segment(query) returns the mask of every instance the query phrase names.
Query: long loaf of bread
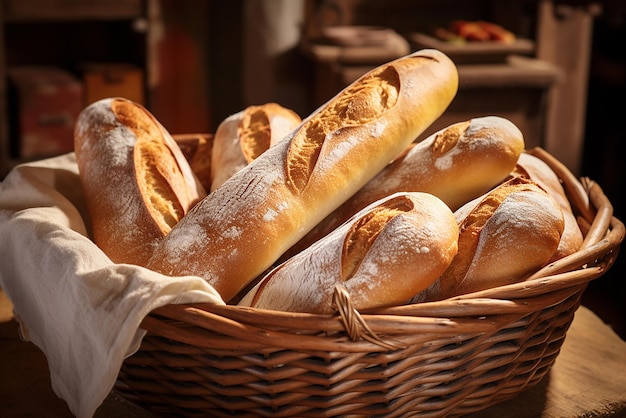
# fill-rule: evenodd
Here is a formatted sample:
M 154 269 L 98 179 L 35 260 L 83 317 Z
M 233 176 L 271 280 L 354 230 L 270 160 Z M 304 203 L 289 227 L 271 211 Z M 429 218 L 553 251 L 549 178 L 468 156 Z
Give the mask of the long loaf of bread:
M 229 116 L 220 123 L 215 133 L 213 144 L 211 167 L 211 192 L 216 189 L 235 173 L 245 167 L 268 149 L 293 131 L 301 122 L 301 118 L 295 112 L 276 103 L 271 102 L 259 105 L 249 106 L 239 112 Z
M 146 264 L 157 244 L 188 211 L 191 207 L 206 195 L 206 191 L 198 180 L 177 144 L 161 124 L 142 106 L 122 98 L 107 98 L 90 104 L 80 113 L 75 126 L 75 152 L 86 203 L 90 216 L 94 242 L 116 263 Z
M 443 200 L 453 211 L 469 201 L 483 194 L 506 179 L 515 166 L 524 148 L 524 138 L 519 129 L 507 119 L 495 116 L 485 116 L 453 124 L 437 132 L 420 142 L 410 144 L 406 151 L 386 167 L 353 196 L 321 222 L 282 257 L 285 259 L 302 250 L 329 233 L 365 206 L 393 193 L 412 191 L 431 193 Z
M 183 153 L 191 168 L 191 169 L 207 192 L 210 191 L 211 181 L 211 161 L 214 135 L 209 133 L 187 133 L 183 134 L 173 134 L 172 136 Z
M 398 193 L 371 204 L 324 238 L 275 268 L 241 300 L 240 305 L 273 310 L 316 313 L 331 313 L 334 286 L 345 286 L 354 307 L 359 310 L 404 304 L 414 295 L 430 286 L 445 270 L 457 252 L 458 228 L 452 212 L 441 200 L 431 194 L 423 193 Z
M 372 69 L 314 112 L 292 133 L 233 176 L 190 211 L 172 230 L 157 248 L 148 265 L 153 270 L 170 275 L 195 275 L 205 278 L 221 295 L 228 302 L 249 283 L 275 263 L 278 258 L 324 218 L 358 190 L 399 154 L 435 120 L 442 114 L 455 96 L 458 86 L 458 74 L 455 66 L 445 54 L 435 50 L 422 50 Z
M 413 302 L 428 300 L 438 300 L 509 284 L 522 280 L 549 262 L 552 258 L 558 247 L 564 227 L 564 220 L 560 206 L 547 192 L 536 183 L 524 177 L 519 176 L 511 178 L 489 192 L 459 208 L 454 214 L 459 227 L 458 252 L 448 268 L 429 288 L 414 298 Z
M 564 189 L 558 177 L 550 167 L 543 161 L 537 157 L 527 153 L 523 153 L 519 159 L 513 174 L 526 177 L 534 181 L 547 191 L 561 207 L 564 218 L 564 228 L 559 247 L 550 261 L 551 262 L 574 253 L 579 250 L 583 242 L 584 238 Z

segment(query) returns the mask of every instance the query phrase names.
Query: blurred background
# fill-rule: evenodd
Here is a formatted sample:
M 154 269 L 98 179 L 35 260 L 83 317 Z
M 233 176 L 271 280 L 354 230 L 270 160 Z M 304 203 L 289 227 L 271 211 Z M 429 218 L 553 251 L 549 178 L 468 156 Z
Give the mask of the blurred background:
M 123 96 L 144 104 L 171 133 L 212 133 L 224 118 L 250 105 L 274 101 L 305 117 L 353 80 L 375 66 L 418 49 L 433 47 L 448 53 L 459 66 L 460 92 L 446 113 L 424 135 L 467 118 L 492 114 L 507 117 L 517 124 L 525 135 L 527 147 L 542 146 L 562 161 L 577 175 L 590 177 L 600 183 L 622 221 L 626 217 L 623 189 L 626 177 L 622 160 L 626 140 L 622 120 L 625 109 L 625 36 L 626 2 L 619 0 L 576 1 L 536 0 L 499 1 L 419 0 L 137 0 L 1 0 L 0 17 L 0 180 L 15 164 L 73 151 L 73 122 L 82 108 L 101 97 Z M 626 260 L 620 259 L 605 276 L 591 283 L 582 301 L 626 339 L 625 280 Z M 473 31 L 477 22 L 498 25 L 488 39 Z

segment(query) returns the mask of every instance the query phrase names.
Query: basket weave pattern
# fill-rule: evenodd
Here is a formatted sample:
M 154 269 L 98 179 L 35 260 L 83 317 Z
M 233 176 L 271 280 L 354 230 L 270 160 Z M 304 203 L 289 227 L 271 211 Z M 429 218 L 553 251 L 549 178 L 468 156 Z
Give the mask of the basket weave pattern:
M 598 185 L 583 178 L 581 183 L 557 161 L 542 149 L 532 151 L 550 165 L 563 181 L 573 208 L 580 218 L 585 241 L 578 252 L 543 268 L 526 281 L 443 301 L 401 306 L 360 313 L 353 309 L 344 291 L 338 287 L 335 293 L 336 316 L 266 311 L 235 306 L 171 305 L 156 309 L 141 324 L 148 332 L 139 351 L 126 360 L 119 375 L 116 390 L 125 397 L 160 415 L 185 416 L 270 416 L 274 417 L 339 416 L 395 417 L 417 415 L 421 417 L 457 416 L 481 410 L 493 404 L 516 396 L 539 382 L 553 365 L 587 284 L 604 273 L 613 263 L 624 235 L 624 225 L 612 215 L 612 207 Z

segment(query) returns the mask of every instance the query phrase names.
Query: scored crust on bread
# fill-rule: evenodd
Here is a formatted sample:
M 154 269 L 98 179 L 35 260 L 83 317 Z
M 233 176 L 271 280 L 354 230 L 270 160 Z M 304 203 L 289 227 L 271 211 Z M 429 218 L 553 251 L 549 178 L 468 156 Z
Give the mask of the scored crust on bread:
M 333 293 L 336 285 L 343 286 L 347 291 L 353 306 L 359 310 L 389 306 L 406 303 L 411 296 L 427 288 L 448 266 L 457 251 L 458 228 L 452 212 L 441 200 L 430 194 L 422 193 L 398 193 L 376 202 L 365 208 L 340 227 L 310 247 L 275 268 L 240 301 L 239 305 L 272 310 L 315 313 L 331 313 Z
M 515 177 L 504 182 L 485 195 L 470 202 L 460 208 L 454 213 L 459 227 L 458 252 L 448 268 L 431 287 L 413 299 L 413 302 L 444 299 L 520 281 L 548 263 L 557 250 L 564 227 L 563 214 L 557 202 L 543 189 L 532 180 L 521 177 Z
M 406 150 L 386 167 L 353 196 L 329 215 L 283 256 L 283 260 L 302 250 L 329 233 L 365 206 L 388 195 L 399 192 L 415 191 L 431 193 L 443 200 L 454 211 L 463 204 L 483 194 L 506 179 L 515 166 L 519 156 L 524 149 L 524 141 L 522 133 L 513 123 L 504 118 L 493 116 L 475 118 L 454 124 L 437 132 L 420 142 L 410 144 Z
M 75 152 L 86 203 L 90 216 L 94 242 L 116 263 L 126 263 L 145 265 L 157 244 L 206 193 L 175 141 L 160 123 L 142 106 L 122 98 L 107 98 L 95 102 L 88 106 L 79 114 L 75 128 Z
M 361 77 L 309 116 L 297 129 L 235 174 L 191 210 L 160 243 L 147 267 L 167 275 L 195 275 L 205 278 L 227 302 L 259 275 L 274 264 L 282 254 L 325 217 L 365 184 L 443 113 L 456 94 L 458 83 L 456 67 L 446 55 L 436 50 L 422 50 L 378 67 Z
M 294 130 L 301 122 L 300 116 L 292 110 L 273 102 L 269 102 L 261 105 L 249 106 L 243 110 L 228 117 L 220 123 L 215 134 L 212 153 L 211 172 L 212 180 L 210 190 L 214 190 L 222 184 L 235 173 L 253 161 L 260 155 Z

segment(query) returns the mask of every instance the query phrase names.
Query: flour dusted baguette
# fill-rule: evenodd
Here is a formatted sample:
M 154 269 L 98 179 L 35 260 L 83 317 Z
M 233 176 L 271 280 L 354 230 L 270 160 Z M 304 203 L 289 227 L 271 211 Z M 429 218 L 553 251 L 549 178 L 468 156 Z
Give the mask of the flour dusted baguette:
M 325 217 L 359 189 L 442 114 L 456 94 L 458 83 L 457 69 L 448 57 L 436 50 L 422 50 L 376 68 L 353 83 L 312 114 L 291 134 L 237 173 L 195 207 L 162 241 L 148 265 L 151 269 L 170 275 L 192 274 L 204 277 L 228 301 L 275 262 L 283 253 Z
M 94 242 L 115 262 L 145 265 L 158 243 L 197 201 L 207 194 L 197 179 L 175 141 L 159 122 L 142 106 L 122 98 L 108 98 L 92 103 L 81 112 L 75 125 L 75 152 L 87 207 L 90 216 Z
M 243 110 L 228 117 L 220 123 L 215 133 L 212 153 L 211 170 L 211 191 L 216 189 L 235 173 L 250 163 L 270 147 L 293 131 L 301 122 L 301 118 L 295 112 L 276 103 L 271 102 L 260 105 L 248 106 Z
M 453 211 L 469 201 L 483 194 L 503 181 L 515 167 L 517 161 L 525 146 L 523 135 L 516 125 L 507 119 L 496 116 L 485 116 L 453 124 L 437 132 L 420 142 L 411 144 L 405 153 L 389 165 L 350 200 L 359 205 L 398 191 L 420 191 L 434 194 L 445 202 Z
M 514 177 L 500 185 L 485 195 L 466 204 L 454 213 L 459 227 L 458 252 L 448 268 L 432 286 L 414 299 L 414 301 L 437 300 L 508 284 L 522 280 L 549 262 L 557 250 L 564 227 L 563 214 L 558 204 L 547 192 L 532 181 L 523 177 Z
M 320 223 L 298 243 L 285 254 L 286 258 L 300 251 L 330 232 L 359 210 L 371 203 L 396 192 L 415 191 L 431 193 L 443 200 L 453 210 L 488 191 L 508 177 L 524 148 L 524 139 L 519 129 L 507 119 L 495 116 L 487 116 L 456 123 L 433 134 L 419 143 L 412 143 L 404 153 L 387 166 L 352 197 Z
M 351 302 L 356 309 L 367 309 L 404 304 L 415 294 L 429 287 L 446 269 L 457 251 L 458 228 L 452 212 L 441 200 L 430 194 L 422 193 L 398 193 L 376 202 L 365 208 L 340 227 L 310 247 L 275 268 L 241 300 L 240 305 L 273 310 L 316 313 L 332 313 L 332 299 L 335 286 L 344 286 L 350 296 Z
M 547 191 L 555 200 L 561 208 L 564 218 L 564 228 L 560 243 L 558 248 L 550 262 L 561 258 L 571 254 L 579 250 L 583 242 L 583 236 L 564 189 L 558 177 L 550 167 L 539 158 L 527 153 L 523 153 L 519 159 L 513 174 L 523 176 L 529 178 L 537 183 Z

